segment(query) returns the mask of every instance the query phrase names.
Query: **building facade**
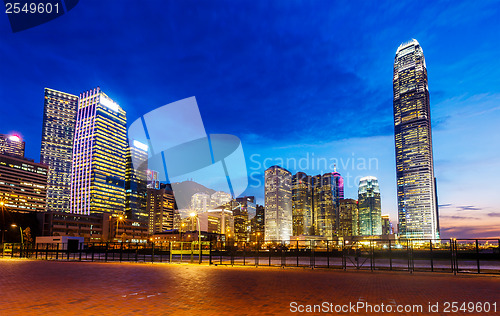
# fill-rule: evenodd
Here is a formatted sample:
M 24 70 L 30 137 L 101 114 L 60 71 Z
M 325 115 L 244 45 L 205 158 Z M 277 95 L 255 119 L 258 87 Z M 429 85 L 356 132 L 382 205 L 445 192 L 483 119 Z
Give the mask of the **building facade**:
M 0 155 L 7 155 L 16 157 L 20 158 L 24 158 L 25 147 L 25 143 L 20 136 L 16 135 L 0 134 Z
M 439 238 L 438 213 L 434 173 L 429 94 L 426 64 L 422 48 L 415 39 L 399 46 L 397 50 L 394 63 L 393 84 L 394 99 L 393 103 L 394 115 L 398 211 L 399 233 L 401 238 Z
M 101 213 L 106 212 L 116 215 L 124 214 L 125 198 L 125 178 L 127 145 L 126 132 L 126 114 L 124 110 L 104 93 L 99 87 L 80 94 L 79 98 L 74 141 L 71 178 L 71 212 L 77 214 Z
M 358 193 L 358 203 L 359 225 L 359 235 L 364 236 L 373 236 L 382 234 L 381 211 L 381 204 L 379 184 L 377 178 L 371 176 L 360 178 Z
M 128 148 L 126 162 L 125 185 L 125 213 L 127 218 L 140 221 L 147 222 L 148 220 L 149 213 L 147 209 L 147 181 L 148 159 L 148 146 L 135 140 Z
M 358 204 L 356 200 L 352 199 L 341 199 L 339 205 L 339 236 L 343 237 L 350 236 L 358 236 L 359 234 L 358 223 L 359 219 L 358 212 Z
M 313 207 L 312 199 L 313 195 L 312 177 L 302 172 L 299 172 L 292 176 L 292 208 L 293 230 L 293 236 L 306 235 L 314 235 L 315 228 L 314 224 Z
M 265 171 L 265 241 L 276 241 L 278 240 L 289 241 L 292 234 L 292 174 L 287 170 L 278 166 L 272 166 Z
M 78 97 L 74 95 L 47 88 L 44 89 L 44 108 L 41 147 L 40 162 L 48 166 L 47 189 L 47 211 L 64 212 L 70 212 L 70 201 L 71 197 L 70 190 L 71 171 L 74 135 L 76 120 L 76 116 L 78 105 Z
M 255 217 L 256 209 L 256 205 L 254 202 L 254 196 L 246 196 L 244 197 L 236 198 L 234 202 L 232 211 L 233 211 L 234 222 L 235 236 L 236 241 L 250 241 L 251 225 L 251 218 Z
M 38 213 L 37 217 L 42 228 L 41 230 L 43 236 L 72 236 L 83 237 L 85 242 L 99 242 L 108 241 L 110 235 L 109 214 L 105 213 L 89 215 L 85 215 L 73 214 L 65 212 L 57 212 L 49 211 L 42 213 Z
M 263 205 L 256 205 L 256 213 L 255 217 L 251 219 L 251 233 L 250 240 L 253 241 L 257 242 L 257 241 L 261 242 L 264 240 L 265 230 L 265 209 Z
M 339 224 L 339 203 L 344 197 L 344 192 L 343 179 L 339 172 L 333 171 L 335 172 L 314 176 L 312 179 L 314 196 L 313 194 L 313 207 L 315 230 L 315 235 L 330 238 L 338 236 Z
M 44 212 L 46 209 L 47 166 L 32 161 L 27 159 L 6 155 L 0 155 L 0 201 L 2 201 L 5 208 L 10 211 L 23 212 Z
M 382 218 L 382 235 L 389 235 L 393 234 L 393 230 L 392 223 L 391 223 L 389 215 L 382 215 L 381 220 Z
M 174 216 L 175 200 L 173 191 L 169 188 L 163 188 L 159 189 L 147 189 L 147 210 L 149 215 L 148 226 L 149 234 L 155 234 L 174 229 Z

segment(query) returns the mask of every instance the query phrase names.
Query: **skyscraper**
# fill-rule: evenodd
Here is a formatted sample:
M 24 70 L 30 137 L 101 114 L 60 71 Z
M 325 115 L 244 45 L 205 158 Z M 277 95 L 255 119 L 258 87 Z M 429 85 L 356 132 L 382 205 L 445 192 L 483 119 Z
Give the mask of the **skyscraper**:
M 292 196 L 291 183 L 292 177 L 290 171 L 278 166 L 272 166 L 265 171 L 265 240 L 268 241 L 278 240 L 289 241 L 292 234 Z
M 326 173 L 323 175 L 318 175 L 313 177 L 313 188 L 314 192 L 313 199 L 313 210 L 314 214 L 315 234 L 323 237 L 332 238 L 338 235 L 339 223 L 339 201 L 344 198 L 343 193 L 344 193 L 343 180 L 339 172 L 335 171 L 331 173 Z
M 31 160 L 13 156 L 0 154 L 0 199 L 9 210 L 19 212 L 44 212 L 46 208 L 46 194 L 47 172 L 47 166 L 37 163 L 35 163 Z
M 127 155 L 125 181 L 125 213 L 128 218 L 145 222 L 148 220 L 147 201 L 147 192 L 148 146 L 136 140 L 128 147 Z
M 341 199 L 339 205 L 339 236 L 356 236 L 359 234 L 358 229 L 358 208 L 357 201 L 352 199 Z
M 302 172 L 299 172 L 292 176 L 292 207 L 293 229 L 293 236 L 304 235 L 314 235 L 314 221 L 312 200 L 313 196 L 312 177 Z
M 79 99 L 74 140 L 71 179 L 71 213 L 84 214 L 107 212 L 120 215 L 124 213 L 125 199 L 125 177 L 127 144 L 126 131 L 126 114 L 124 110 L 104 93 L 99 87 L 80 94 Z
M 389 235 L 393 233 L 392 226 L 389 215 L 382 215 L 381 220 L 382 218 L 382 235 Z
M 399 233 L 402 238 L 439 238 L 438 215 L 434 175 L 429 93 L 428 89 L 427 72 L 423 51 L 419 43 L 414 39 L 406 43 L 400 44 L 395 55 L 393 82 L 394 102 L 393 101 L 394 115 L 396 161 L 398 208 Z
M 160 233 L 174 228 L 174 215 L 175 201 L 173 192 L 169 186 L 165 186 L 160 189 L 147 189 L 147 212 L 149 213 L 148 230 L 149 234 Z
M 22 158 L 24 158 L 25 147 L 25 143 L 20 137 L 16 135 L 12 135 L 0 134 L 0 154 L 1 154 Z
M 76 117 L 78 105 L 78 97 L 74 95 L 47 88 L 45 88 L 43 121 L 41 147 L 40 162 L 48 166 L 47 189 L 47 211 L 70 212 L 70 185 L 73 145 Z
M 360 179 L 358 191 L 358 205 L 359 227 L 359 235 L 364 236 L 382 235 L 381 215 L 381 203 L 379 186 L 377 178 L 370 176 Z
M 241 197 L 235 199 L 233 203 L 233 210 L 235 239 L 238 241 L 249 241 L 250 234 L 251 230 L 251 225 L 250 220 L 255 217 L 256 213 L 256 205 L 254 202 L 255 199 L 254 196 L 247 196 Z

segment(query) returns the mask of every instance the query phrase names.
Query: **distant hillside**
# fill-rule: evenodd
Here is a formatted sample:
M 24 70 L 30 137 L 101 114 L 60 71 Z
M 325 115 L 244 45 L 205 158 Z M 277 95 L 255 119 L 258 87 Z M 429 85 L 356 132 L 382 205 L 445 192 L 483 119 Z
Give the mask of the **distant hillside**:
M 182 181 L 184 182 L 171 183 L 174 190 L 175 199 L 177 204 L 178 208 L 185 208 L 190 205 L 192 195 L 196 193 L 205 193 L 211 195 L 217 191 L 206 187 L 200 184 L 193 181 Z

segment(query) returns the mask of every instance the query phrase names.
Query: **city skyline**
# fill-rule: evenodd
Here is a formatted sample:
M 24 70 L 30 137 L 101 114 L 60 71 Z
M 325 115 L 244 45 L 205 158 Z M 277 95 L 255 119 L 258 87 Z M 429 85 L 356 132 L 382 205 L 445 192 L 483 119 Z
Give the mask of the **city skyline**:
M 261 14 L 251 10 L 234 15 L 233 21 L 249 39 L 234 41 L 243 48 L 218 54 L 216 48 L 233 43 L 235 33 L 230 31 L 219 36 L 212 32 L 223 26 L 206 15 L 188 9 L 190 5 L 172 4 L 168 12 L 185 12 L 192 15 L 197 23 L 190 27 L 177 20 L 179 36 L 174 38 L 172 27 L 154 25 L 155 15 L 142 27 L 126 28 L 124 33 L 158 35 L 168 43 L 143 51 L 136 48 L 121 58 L 113 45 L 117 41 L 134 46 L 138 40 L 122 41 L 109 20 L 99 26 L 115 35 L 109 42 L 101 41 L 101 53 L 95 56 L 71 39 L 68 45 L 57 52 L 36 37 L 47 31 L 68 39 L 82 32 L 72 21 L 82 22 L 90 13 L 89 8 L 81 4 L 62 18 L 14 36 L 4 26 L 1 30 L 8 40 L 2 53 L 11 63 L 4 66 L 5 78 L 12 78 L 0 90 L 8 107 L 2 107 L 2 133 L 19 132 L 26 142 L 26 157 L 37 159 L 39 152 L 43 107 L 40 97 L 45 87 L 76 94 L 89 87 L 100 85 L 126 110 L 130 122 L 142 113 L 171 101 L 196 95 L 209 132 L 228 132 L 241 137 L 249 167 L 256 166 L 249 158 L 256 153 L 260 162 L 267 158 L 303 158 L 307 154 L 346 161 L 349 157 L 378 160 L 377 169 L 344 168 L 338 163 L 338 168 L 345 178 L 352 175 L 351 186 L 346 185 L 346 197 L 356 197 L 356 177 L 372 175 L 380 179 L 383 213 L 390 213 L 393 221 L 397 218 L 396 192 L 393 151 L 391 66 L 396 48 L 402 42 L 415 38 L 424 46 L 429 74 L 430 96 L 441 224 L 445 236 L 486 236 L 497 237 L 500 213 L 496 207 L 498 200 L 493 191 L 494 177 L 500 170 L 496 161 L 498 136 L 491 132 L 499 119 L 498 104 L 500 100 L 494 55 L 497 44 L 488 40 L 498 29 L 493 18 L 498 9 L 487 2 L 473 8 L 463 4 L 443 12 L 439 5 L 427 6 L 419 15 L 418 23 L 400 31 L 387 27 L 387 21 L 394 20 L 409 4 L 377 8 L 354 5 L 345 8 L 349 13 L 361 9 L 343 29 L 328 37 L 328 31 L 346 20 L 334 21 L 339 6 L 325 6 L 324 12 L 317 12 L 312 4 L 301 8 L 293 3 L 286 6 L 269 5 L 269 13 L 278 18 L 269 28 L 269 35 L 260 37 L 261 25 L 248 23 Z M 354 26 L 367 11 L 372 11 L 386 24 L 371 31 L 373 39 L 358 37 L 373 21 Z M 168 69 L 164 79 L 141 57 L 150 54 L 159 69 Z M 302 171 L 312 175 L 334 171 L 314 168 L 303 170 L 288 168 L 292 173 Z M 319 15 L 300 30 L 296 24 L 312 13 Z M 161 54 L 174 44 L 181 44 L 189 54 L 176 50 L 166 55 Z M 251 111 L 244 122 L 231 118 L 240 111 Z M 460 180 L 464 178 L 480 179 L 479 184 L 471 188 Z M 254 74 L 244 66 L 231 67 L 247 57 Z M 211 65 L 228 73 L 227 77 L 208 70 Z M 244 193 L 262 197 L 262 187 Z M 252 174 L 262 182 L 264 167 Z M 126 12 L 113 18 L 125 19 L 133 13 Z M 264 109 L 274 118 L 274 124 L 269 124 Z M 221 16 L 231 17 L 231 10 L 221 10 Z M 205 34 L 211 34 L 208 40 L 197 41 Z M 22 79 L 18 73 L 34 73 Z M 209 27 L 205 32 L 199 28 L 202 23 Z M 134 14 L 141 20 L 142 8 Z M 249 45 L 251 38 L 262 40 Z M 316 61 L 308 65 L 306 56 Z M 87 66 L 101 58 L 92 68 Z M 269 87 L 259 93 L 261 85 Z M 280 81 L 279 72 L 287 79 Z M 474 33 L 480 26 L 484 31 Z M 30 66 L 34 71 L 23 71 Z

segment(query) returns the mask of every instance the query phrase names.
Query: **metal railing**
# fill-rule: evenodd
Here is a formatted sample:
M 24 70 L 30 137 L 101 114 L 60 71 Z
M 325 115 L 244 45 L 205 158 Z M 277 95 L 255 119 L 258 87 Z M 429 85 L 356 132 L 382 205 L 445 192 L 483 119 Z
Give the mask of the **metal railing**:
M 400 241 L 381 239 L 367 239 L 349 242 L 333 240 L 310 240 L 259 242 L 223 242 L 219 241 L 187 242 L 139 243 L 117 242 L 85 243 L 77 246 L 65 244 L 37 244 L 31 247 L 19 244 L 4 244 L 0 253 L 2 257 L 13 258 L 25 257 L 34 259 L 78 261 L 132 262 L 205 263 L 216 265 L 234 265 L 321 268 L 352 270 L 392 270 L 407 271 L 411 273 L 418 271 L 460 273 L 485 273 L 500 274 L 500 239 L 466 239 L 410 240 Z

